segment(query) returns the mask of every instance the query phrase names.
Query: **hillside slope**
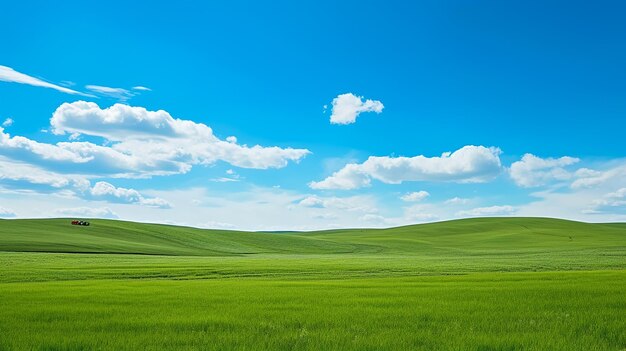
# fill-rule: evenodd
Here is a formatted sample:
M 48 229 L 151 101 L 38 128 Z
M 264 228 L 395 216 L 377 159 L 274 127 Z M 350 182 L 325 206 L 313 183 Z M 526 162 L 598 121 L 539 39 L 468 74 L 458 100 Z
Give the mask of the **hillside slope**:
M 445 253 L 484 254 L 492 251 L 505 252 L 534 252 L 591 249 L 626 249 L 626 227 L 622 224 L 593 224 L 545 218 L 475 218 L 384 229 L 354 229 L 296 233 L 270 233 L 208 230 L 185 227 L 106 220 L 91 220 L 91 227 L 71 226 L 68 219 L 0 220 L 0 251 L 27 252 L 110 253 L 192 256 L 218 256 L 269 253 L 316 254 L 363 253 L 375 254 L 379 253 L 408 255 Z
M 386 251 L 407 252 L 432 252 L 453 250 L 480 254 L 492 251 L 502 252 L 572 250 L 599 248 L 626 248 L 626 226 L 620 223 L 587 223 L 548 218 L 502 217 L 476 218 L 447 221 L 376 230 L 343 230 L 307 233 L 306 236 L 329 240 L 339 243 L 356 243 L 373 245 L 383 247 Z
M 94 219 L 89 227 L 71 225 L 69 219 L 36 219 L 32 220 L 0 220 L 0 251 L 29 252 L 107 253 L 115 253 L 192 256 L 207 256 L 288 252 L 297 253 L 329 253 L 352 252 L 356 249 L 350 244 L 292 235 L 198 229 L 187 227 Z

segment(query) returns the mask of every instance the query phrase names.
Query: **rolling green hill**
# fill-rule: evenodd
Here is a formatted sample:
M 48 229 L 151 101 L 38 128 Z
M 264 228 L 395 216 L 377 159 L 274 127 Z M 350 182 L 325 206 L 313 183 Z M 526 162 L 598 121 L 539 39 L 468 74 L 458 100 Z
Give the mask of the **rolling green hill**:
M 543 218 L 477 218 L 384 229 L 360 229 L 275 233 L 225 231 L 94 219 L 89 227 L 72 226 L 69 219 L 0 220 L 0 350 L 406 350 L 624 350 L 626 345 L 624 310 L 626 306 L 626 224 L 593 224 Z
M 544 218 L 475 218 L 384 229 L 355 229 L 294 233 L 274 233 L 208 230 L 185 227 L 106 220 L 92 220 L 90 227 L 74 226 L 66 219 L 0 220 L 0 251 L 22 252 L 107 253 L 191 256 L 223 256 L 270 253 L 277 254 L 400 254 L 405 255 L 418 254 L 429 255 L 449 253 L 482 254 L 493 252 L 504 253 L 578 250 L 600 248 L 605 249 L 626 247 L 626 227 L 622 224 L 594 224 Z

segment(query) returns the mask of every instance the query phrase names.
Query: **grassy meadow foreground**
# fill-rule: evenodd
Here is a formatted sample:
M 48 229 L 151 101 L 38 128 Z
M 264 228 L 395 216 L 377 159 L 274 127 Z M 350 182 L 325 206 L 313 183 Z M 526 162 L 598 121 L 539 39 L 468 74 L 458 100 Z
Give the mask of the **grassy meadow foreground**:
M 238 350 L 420 350 L 626 350 L 626 224 L 592 224 L 540 218 L 479 218 L 378 230 L 362 229 L 296 233 L 258 233 L 210 230 L 94 219 L 89 227 L 71 226 L 68 220 L 0 220 L 0 350 L 77 350 L 100 349 L 123 350 L 159 349 Z

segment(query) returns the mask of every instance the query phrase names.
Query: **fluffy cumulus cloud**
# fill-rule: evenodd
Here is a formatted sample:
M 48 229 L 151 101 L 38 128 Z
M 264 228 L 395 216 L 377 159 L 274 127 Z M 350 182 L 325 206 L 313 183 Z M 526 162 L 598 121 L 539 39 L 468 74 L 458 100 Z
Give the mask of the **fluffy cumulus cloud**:
M 13 210 L 0 206 L 0 218 L 9 218 L 16 217 L 16 213 Z
M 17 71 L 10 67 L 0 65 L 0 81 L 16 83 L 23 84 L 40 87 L 49 88 L 65 93 L 70 94 L 76 95 L 91 96 L 91 95 L 82 93 L 74 90 L 51 83 L 42 80 L 25 74 Z
M 477 182 L 484 182 L 492 179 L 501 172 L 500 149 L 493 147 L 467 145 L 454 152 L 447 152 L 438 157 L 427 157 L 422 155 L 413 157 L 370 157 L 362 164 L 348 164 L 322 181 L 309 183 L 310 187 L 314 189 L 356 189 L 370 185 L 372 178 L 384 183 L 397 184 L 407 181 L 444 181 L 464 183 Z
M 96 218 L 115 219 L 119 218 L 117 214 L 107 207 L 96 208 L 92 207 L 78 207 L 74 208 L 65 208 L 56 210 L 55 214 L 59 216 L 77 217 L 90 218 Z
M 88 142 L 60 142 L 56 144 L 43 143 L 20 136 L 11 136 L 0 127 L 0 153 L 6 157 L 17 161 L 34 165 L 55 172 L 105 176 L 139 176 L 181 173 L 189 170 L 190 166 L 182 163 L 177 163 L 170 160 L 149 160 L 143 159 L 138 155 L 126 153 L 118 150 L 114 147 L 99 145 Z
M 297 162 L 311 152 L 304 149 L 240 145 L 217 138 L 208 126 L 187 120 L 174 119 L 166 111 L 148 111 L 143 108 L 117 104 L 107 109 L 101 109 L 94 103 L 80 101 L 73 103 L 65 103 L 56 110 L 51 120 L 52 132 L 58 135 L 68 134 L 73 135 L 82 134 L 106 139 L 101 145 L 90 142 L 61 142 L 54 144 L 44 143 L 19 136 L 11 136 L 0 126 L 0 155 L 22 163 L 34 165 L 50 172 L 79 174 L 94 177 L 141 177 L 185 173 L 195 165 L 209 165 L 222 160 L 236 167 L 262 169 L 285 167 L 289 161 Z
M 0 126 L 0 190 L 6 192 L 52 194 L 89 201 L 104 201 L 114 204 L 129 204 L 155 208 L 170 208 L 171 204 L 167 200 L 157 197 L 149 197 L 132 188 L 117 187 L 104 179 L 121 178 L 143 178 L 153 176 L 186 173 L 195 165 L 209 165 L 221 161 L 237 167 L 263 169 L 284 167 L 290 162 L 297 162 L 311 152 L 304 149 L 239 145 L 234 137 L 224 140 L 215 136 L 211 128 L 203 124 L 174 118 L 164 111 L 149 111 L 143 108 L 117 104 L 104 110 L 94 103 L 80 101 L 61 105 L 54 113 L 50 121 L 52 133 L 60 136 L 69 135 L 71 140 L 55 143 L 41 142 L 20 136 L 11 136 Z M 109 212 L 97 212 L 84 215 L 98 217 L 115 217 Z M 238 180 L 239 176 L 232 170 L 228 170 L 228 180 Z M 84 134 L 90 141 L 71 141 Z M 94 180 L 99 180 L 92 186 Z
M 514 214 L 517 210 L 514 206 L 505 205 L 503 206 L 499 206 L 481 207 L 457 212 L 457 215 L 461 217 L 468 217 L 491 216 L 505 216 Z
M 548 184 L 555 181 L 565 181 L 571 179 L 575 174 L 565 168 L 581 161 L 577 158 L 565 156 L 560 158 L 541 158 L 531 154 L 525 154 L 521 160 L 513 163 L 510 168 L 510 176 L 517 185 L 524 187 L 534 187 Z
M 300 149 L 241 145 L 234 142 L 219 139 L 207 125 L 187 120 L 176 119 L 164 110 L 149 111 L 144 108 L 118 104 L 102 110 L 96 103 L 80 101 L 61 105 L 54 113 L 51 120 L 52 132 L 59 135 L 76 133 L 105 138 L 112 146 L 103 146 L 85 142 L 61 143 L 55 146 L 67 155 L 73 157 L 87 164 L 106 166 L 115 173 L 145 175 L 184 173 L 190 170 L 193 165 L 209 165 L 222 160 L 236 167 L 257 169 L 280 168 L 286 166 L 289 161 L 298 161 L 311 152 L 305 149 Z
M 105 199 L 112 202 L 119 202 L 159 208 L 171 208 L 170 203 L 163 199 L 159 198 L 146 198 L 139 192 L 137 190 L 118 187 L 103 181 L 99 181 L 89 191 L 90 195 L 95 199 Z
M 354 123 L 360 114 L 366 112 L 372 112 L 381 113 L 384 107 L 381 101 L 367 99 L 365 101 L 363 97 L 357 96 L 351 93 L 344 94 L 341 94 L 332 100 L 332 111 L 330 121 L 333 124 L 350 124 Z
M 429 196 L 431 195 L 428 192 L 424 191 L 417 191 L 419 192 L 414 192 L 408 193 L 400 197 L 402 198 L 400 199 L 406 202 L 418 202 L 423 200 Z

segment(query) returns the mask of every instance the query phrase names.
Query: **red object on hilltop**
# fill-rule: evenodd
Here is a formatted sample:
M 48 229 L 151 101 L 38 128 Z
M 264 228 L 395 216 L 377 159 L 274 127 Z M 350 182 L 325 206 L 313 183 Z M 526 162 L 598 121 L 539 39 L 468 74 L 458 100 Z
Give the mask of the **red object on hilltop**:
M 74 220 L 70 222 L 72 223 L 70 224 L 74 225 L 89 226 L 90 224 L 89 222 L 85 221 Z

